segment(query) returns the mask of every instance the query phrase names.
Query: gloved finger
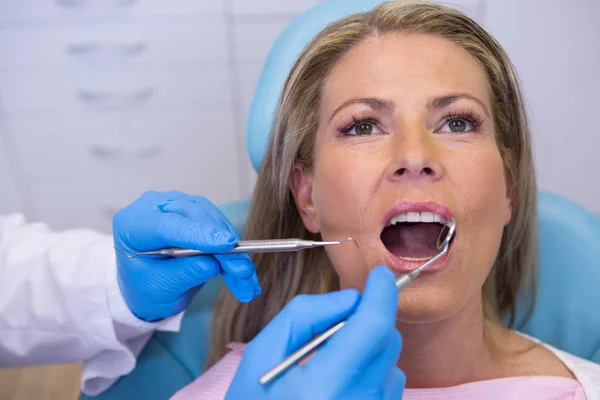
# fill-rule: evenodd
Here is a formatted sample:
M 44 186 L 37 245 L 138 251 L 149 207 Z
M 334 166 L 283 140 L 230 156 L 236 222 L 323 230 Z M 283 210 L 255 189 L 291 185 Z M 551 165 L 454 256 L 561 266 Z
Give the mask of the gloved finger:
M 202 285 L 189 290 L 170 302 L 152 303 L 147 304 L 137 309 L 137 312 L 133 312 L 138 318 L 147 322 L 155 322 L 161 319 L 176 315 L 187 309 L 191 302 L 196 292 L 201 289 Z
M 254 264 L 247 254 L 233 254 L 229 255 L 215 255 L 222 268 L 222 275 L 232 294 L 241 302 L 248 302 L 259 295 L 261 290 L 255 270 Z M 205 224 L 214 223 L 226 230 L 237 236 L 236 231 L 222 212 L 207 199 L 201 196 L 188 197 L 190 198 L 173 200 L 160 206 L 163 211 L 174 212 Z
M 261 290 L 255 270 L 255 265 L 247 254 L 239 254 L 215 255 L 215 258 L 220 262 L 222 276 L 232 294 L 241 302 L 249 302 L 260 294 Z
M 388 377 L 384 389 L 385 390 L 384 395 L 384 400 L 395 400 L 402 399 L 404 390 L 406 385 L 406 380 L 405 373 L 397 367 L 393 368 Z
M 317 385 L 325 385 L 332 379 L 341 387 L 346 387 L 352 385 L 358 374 L 360 377 L 360 386 L 366 388 L 379 388 L 383 389 L 386 385 L 391 370 L 395 368 L 400 354 L 402 340 L 399 332 L 395 329 L 385 342 L 381 350 L 370 363 L 366 365 L 361 369 L 352 369 L 350 365 L 350 371 L 354 371 L 357 373 L 349 374 L 339 367 L 335 370 L 324 370 L 329 367 L 318 363 L 318 359 L 310 359 L 305 367 L 310 375 L 312 381 Z M 362 345 L 359 344 L 354 347 L 345 351 L 350 352 L 355 351 L 356 347 Z M 324 353 L 330 350 L 325 347 L 320 350 Z M 336 355 L 330 355 L 332 358 Z
M 391 374 L 396 367 L 401 345 L 401 338 L 398 331 L 394 331 L 384 345 L 380 353 L 375 357 L 371 363 L 358 370 L 343 364 L 336 365 L 334 369 L 326 369 L 331 367 L 320 364 L 314 357 L 309 359 L 307 364 L 303 366 L 297 366 L 286 374 L 281 380 L 284 384 L 290 382 L 310 382 L 312 388 L 320 388 L 319 393 L 325 398 L 361 399 L 366 398 L 383 398 L 383 395 L 392 389 Z M 319 352 L 325 353 L 329 351 L 325 345 Z M 352 352 L 355 348 L 349 348 L 345 352 Z M 336 357 L 333 353 L 328 355 Z
M 130 229 L 133 225 L 134 229 L 138 222 L 160 211 L 156 206 L 165 202 L 185 197 L 185 194 L 178 192 L 167 192 L 165 193 L 153 191 L 147 191 L 132 203 L 121 209 L 114 214 L 112 223 L 115 236 L 127 242 L 131 242 L 135 237 L 135 230 Z
M 351 289 L 319 295 L 300 295 L 295 297 L 249 344 L 244 354 L 240 368 L 242 374 L 252 375 L 253 382 L 258 382 L 259 376 L 268 371 L 308 341 L 316 334 L 321 333 L 350 314 L 354 308 L 360 296 L 356 290 Z M 243 370 L 242 365 L 249 367 L 248 371 Z
M 160 265 L 161 270 L 160 275 L 164 277 L 163 279 L 171 281 L 168 286 L 163 283 L 163 287 L 169 287 L 180 288 L 180 293 L 196 288 L 202 285 L 218 275 L 220 272 L 220 263 L 212 256 L 198 256 L 196 257 L 175 258 L 167 260 Z
M 214 218 L 223 221 L 233 232 L 237 232 L 233 226 L 227 217 L 219 207 L 215 205 L 211 202 L 206 197 L 200 196 L 192 196 L 196 203 L 202 205 L 206 204 L 206 211 Z
M 169 212 L 179 214 L 204 225 L 215 225 L 226 231 L 230 232 L 234 235 L 238 234 L 225 216 L 216 206 L 207 199 L 201 196 L 189 197 L 165 201 L 158 204 L 158 208 L 163 212 Z
M 324 348 L 313 357 L 315 364 L 322 365 L 323 371 L 335 370 L 335 365 L 344 365 L 351 369 L 360 370 L 370 363 L 382 350 L 390 336 L 395 329 L 398 299 L 398 293 L 395 283 L 395 276 L 388 268 L 379 266 L 373 269 L 370 273 L 364 289 L 362 299 L 355 312 L 348 320 L 343 328 L 326 343 Z
M 219 273 L 220 269 L 217 260 L 210 256 L 154 260 L 150 262 L 143 258 L 129 259 L 119 254 L 117 256 L 127 263 L 127 272 L 118 274 L 119 283 L 123 296 L 129 305 L 135 302 L 135 314 L 142 319 L 151 320 L 162 317 L 174 315 L 186 308 L 193 296 L 190 294 L 197 290 L 206 282 Z
M 180 199 L 189 197 L 191 196 L 183 192 L 175 191 L 160 192 L 156 191 L 147 191 L 135 201 L 131 205 L 137 205 L 141 204 L 145 207 L 154 206 L 163 202 L 170 200 Z
M 212 256 L 205 256 L 152 260 L 152 262 L 147 262 L 150 260 L 141 257 L 132 259 L 127 258 L 121 254 L 117 254 L 117 257 L 122 257 L 128 264 L 128 273 L 124 274 L 120 274 L 121 279 L 136 279 L 128 284 L 137 291 L 164 295 L 165 288 L 169 288 L 175 298 L 189 290 L 206 282 L 219 274 L 220 270 L 220 266 L 217 260 Z
M 140 251 L 145 251 L 171 247 L 192 248 L 209 252 L 226 251 L 234 248 L 238 237 L 234 232 L 229 231 L 214 223 L 203 224 L 178 214 L 172 213 L 164 213 L 157 211 L 141 217 L 124 230 L 115 224 L 113 228 L 115 232 L 124 232 L 123 240 L 133 249 Z

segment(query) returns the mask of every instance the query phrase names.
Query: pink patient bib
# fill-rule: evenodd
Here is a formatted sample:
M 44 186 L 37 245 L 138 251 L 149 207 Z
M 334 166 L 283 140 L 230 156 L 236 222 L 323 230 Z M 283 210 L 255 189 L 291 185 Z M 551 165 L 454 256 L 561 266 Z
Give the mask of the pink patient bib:
M 532 400 L 588 400 L 578 380 L 567 378 L 539 376 L 531 377 L 516 377 L 474 382 L 447 388 L 421 389 L 405 389 L 402 400 L 478 400 L 482 399 L 491 400 L 523 399 Z M 211 400 L 220 400 L 224 398 L 242 357 L 246 345 L 232 342 L 228 347 L 232 350 L 212 367 L 190 384 L 175 394 L 172 400 L 190 400 L 194 399 Z

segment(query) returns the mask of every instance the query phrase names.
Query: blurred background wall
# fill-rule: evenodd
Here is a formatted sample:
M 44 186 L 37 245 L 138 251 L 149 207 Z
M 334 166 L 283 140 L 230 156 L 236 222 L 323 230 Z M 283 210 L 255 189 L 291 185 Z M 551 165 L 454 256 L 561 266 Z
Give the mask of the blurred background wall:
M 0 213 L 22 211 L 29 219 L 46 221 L 55 228 L 90 227 L 109 232 L 112 214 L 147 190 L 178 190 L 206 196 L 216 203 L 250 197 L 255 178 L 246 154 L 244 135 L 246 115 L 264 58 L 276 37 L 293 17 L 320 0 L 0 0 Z M 512 58 L 523 82 L 531 117 L 540 187 L 563 194 L 600 214 L 599 152 L 600 34 L 600 0 L 457 0 L 450 2 L 476 18 L 496 36 Z

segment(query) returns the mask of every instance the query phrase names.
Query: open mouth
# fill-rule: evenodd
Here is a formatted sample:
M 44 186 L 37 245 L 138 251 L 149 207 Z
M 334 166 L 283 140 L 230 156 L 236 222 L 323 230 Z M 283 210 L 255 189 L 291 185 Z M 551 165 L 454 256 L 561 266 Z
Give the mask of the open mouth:
M 448 232 L 444 228 L 448 222 L 444 217 L 432 212 L 406 212 L 393 216 L 381 233 L 381 240 L 390 253 L 399 258 L 409 261 L 418 261 L 430 259 L 440 252 L 437 246 L 441 231 Z

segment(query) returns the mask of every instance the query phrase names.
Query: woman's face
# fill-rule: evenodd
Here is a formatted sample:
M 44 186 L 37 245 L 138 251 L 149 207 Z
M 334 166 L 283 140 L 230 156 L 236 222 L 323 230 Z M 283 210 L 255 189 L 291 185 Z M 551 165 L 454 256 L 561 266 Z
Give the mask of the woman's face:
M 427 35 L 389 34 L 371 38 L 358 45 L 339 62 L 326 81 L 322 94 L 319 123 L 314 152 L 314 165 L 309 172 L 297 167 L 292 175 L 291 186 L 305 225 L 311 232 L 321 232 L 325 241 L 353 237 L 356 242 L 327 248 L 327 252 L 339 277 L 341 287 L 362 289 L 371 268 L 384 264 L 398 275 L 414 268 L 436 253 L 435 243 L 445 219 L 455 218 L 457 223 L 456 235 L 447 255 L 422 274 L 401 296 L 398 319 L 405 322 L 433 321 L 447 318 L 474 301 L 481 302 L 481 288 L 497 255 L 504 226 L 510 220 L 511 204 L 502 161 L 495 140 L 489 92 L 485 73 L 467 52 L 445 39 Z

